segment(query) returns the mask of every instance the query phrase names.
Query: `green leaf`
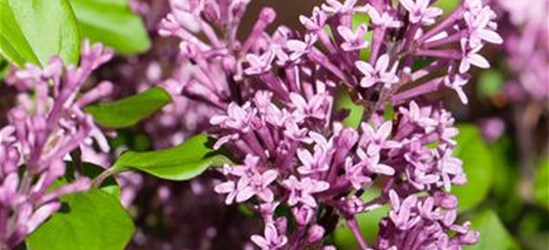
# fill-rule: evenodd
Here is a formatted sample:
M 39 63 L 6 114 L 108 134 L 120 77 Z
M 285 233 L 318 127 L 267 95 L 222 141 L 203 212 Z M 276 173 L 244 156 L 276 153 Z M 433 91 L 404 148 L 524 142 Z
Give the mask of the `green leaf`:
M 435 6 L 440 8 L 444 11 L 444 15 L 447 16 L 457 8 L 461 2 L 460 1 L 450 0 L 444 0 L 440 1 L 436 1 L 434 5 Z
M 4 58 L 0 57 L 0 81 L 1 81 L 6 78 L 7 74 L 9 73 L 10 65 Z M 2 83 L 3 82 L 0 82 L 0 86 Z
M 102 103 L 86 107 L 85 111 L 91 114 L 97 123 L 105 127 L 118 129 L 132 126 L 151 115 L 155 112 L 171 102 L 171 97 L 165 90 L 159 87 L 155 87 L 139 94 L 109 103 Z
M 84 162 L 80 168 L 81 174 L 87 177 L 91 180 L 95 179 L 97 177 L 106 170 L 103 168 L 92 163 Z M 120 188 L 117 182 L 114 177 L 110 176 L 103 181 L 99 188 L 104 191 L 118 198 L 120 197 Z M 75 172 L 76 167 L 74 162 L 66 162 L 66 169 L 65 178 L 58 180 L 63 184 L 75 181 L 76 170 Z
M 363 112 L 364 108 L 360 106 L 355 104 L 351 99 L 347 91 L 339 91 L 338 96 L 336 100 L 336 110 L 346 109 L 350 111 L 350 113 L 348 117 L 343 121 L 344 125 L 351 127 L 358 127 L 362 119 Z
M 493 181 L 493 162 L 491 154 L 486 144 L 476 126 L 469 124 L 464 124 L 457 127 L 461 133 L 457 137 L 457 146 L 454 152 L 455 156 L 463 160 L 463 167 L 467 177 L 467 183 L 462 186 L 453 187 L 452 191 L 458 198 L 460 202 L 460 211 L 470 210 L 480 204 L 487 196 L 491 188 Z
M 80 37 L 76 20 L 70 5 L 66 0 L 27 0 L 23 1 L 19 0 L 0 0 L 0 53 L 10 61 L 18 66 L 22 66 L 26 63 L 30 63 L 42 66 L 47 65 L 51 57 L 58 54 L 66 64 L 77 64 L 79 58 L 80 48 Z
M 123 54 L 132 54 L 145 52 L 150 48 L 151 42 L 140 16 L 132 12 L 129 7 L 126 0 L 69 0 L 74 9 L 83 36 L 95 42 L 100 42 L 110 47 Z
M 132 169 L 142 171 L 160 178 L 170 180 L 176 180 L 178 181 L 191 179 L 199 175 L 211 166 L 218 166 L 225 163 L 231 163 L 228 159 L 221 155 L 215 155 L 213 151 L 206 145 L 208 141 L 208 137 L 204 135 L 198 135 L 173 148 L 148 152 L 134 152 L 130 151 L 123 154 L 114 164 L 110 171 L 116 173 L 126 171 Z
M 549 158 L 547 158 L 538 168 L 534 183 L 534 196 L 536 200 L 540 205 L 549 210 Z
M 35 250 L 123 250 L 130 240 L 135 230 L 131 217 L 115 197 L 101 190 L 93 189 L 83 193 L 77 193 L 66 196 L 61 199 L 63 203 L 61 210 L 56 213 L 27 238 L 27 243 L 28 249 Z
M 481 233 L 479 241 L 476 245 L 470 246 L 464 246 L 462 250 L 504 250 L 519 249 L 515 241 L 507 231 L 495 212 L 490 210 L 486 210 L 477 214 L 472 218 L 471 222 L 473 228 L 477 230 Z
M 379 223 L 382 218 L 387 216 L 390 210 L 390 205 L 385 205 L 367 213 L 364 213 L 357 215 L 357 220 L 364 238 L 369 242 L 374 242 L 378 233 L 379 229 Z M 335 242 L 339 249 L 360 249 L 360 248 L 350 229 L 346 225 L 343 220 L 338 226 L 339 227 L 335 230 L 334 237 Z M 361 198 L 366 201 L 371 200 L 379 196 L 380 192 L 377 188 L 372 187 L 367 189 Z

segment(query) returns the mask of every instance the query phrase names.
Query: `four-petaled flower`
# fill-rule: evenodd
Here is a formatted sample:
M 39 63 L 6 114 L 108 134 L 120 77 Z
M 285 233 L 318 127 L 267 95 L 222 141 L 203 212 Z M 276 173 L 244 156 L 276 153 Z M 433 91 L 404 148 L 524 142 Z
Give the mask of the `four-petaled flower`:
M 371 124 L 367 123 L 362 123 L 361 127 L 364 133 L 361 139 L 360 144 L 366 148 L 366 153 L 371 156 L 378 154 L 381 149 L 389 149 L 401 147 L 399 142 L 387 139 L 391 136 L 392 128 L 392 122 L 388 121 L 381 124 L 375 131 Z
M 345 178 L 350 182 L 353 187 L 357 190 L 361 189 L 364 184 L 371 183 L 372 179 L 369 177 L 364 175 L 364 165 L 366 164 L 362 163 L 354 164 L 352 158 L 348 157 L 345 162 Z
M 312 179 L 308 177 L 303 178 L 299 180 L 293 175 L 281 183 L 291 192 L 287 203 L 291 206 L 294 206 L 300 203 L 313 208 L 317 206 L 317 203 L 315 199 L 312 195 L 318 193 L 328 190 L 330 186 L 330 184 L 326 182 Z
M 418 200 L 416 196 L 412 195 L 409 196 L 402 201 L 401 201 L 399 196 L 394 190 L 390 190 L 389 194 L 391 206 L 392 206 L 391 210 L 389 214 L 390 219 L 392 220 L 396 227 L 402 230 L 407 230 L 411 228 L 415 225 L 420 221 L 421 217 L 413 215 L 411 210 L 417 205 Z
M 308 150 L 304 149 L 300 149 L 297 151 L 297 155 L 303 165 L 297 168 L 299 173 L 304 175 L 327 171 L 329 169 L 329 165 L 326 161 L 326 152 L 320 147 L 318 146 L 314 148 L 314 154 L 311 154 Z
M 264 73 L 270 70 L 271 69 L 273 60 L 274 60 L 275 54 L 272 50 L 268 50 L 261 55 L 259 56 L 255 54 L 248 54 L 246 55 L 246 59 L 249 64 L 249 67 L 244 70 L 244 73 L 248 75 L 259 75 Z
M 386 12 L 381 13 L 371 6 L 368 5 L 368 13 L 370 17 L 372 23 L 376 26 L 382 27 L 385 28 L 398 28 L 402 27 L 403 23 L 400 21 L 394 19 L 391 15 Z
M 379 82 L 384 83 L 384 87 L 389 87 L 394 84 L 398 83 L 399 79 L 395 73 L 397 67 L 396 62 L 390 70 L 389 67 L 389 59 L 390 59 L 388 54 L 384 54 L 376 61 L 375 67 L 366 62 L 362 61 L 356 61 L 355 65 L 361 72 L 364 76 L 360 82 L 360 86 L 364 88 L 370 87 Z
M 489 29 L 489 24 L 491 19 L 494 14 L 492 10 L 488 7 L 484 7 L 476 16 L 471 12 L 465 12 L 463 17 L 469 29 L 469 43 L 471 48 L 474 48 L 482 44 L 482 40 L 483 41 L 496 44 L 502 44 L 503 40 L 501 36 L 493 30 Z
M 430 0 L 415 0 L 415 2 L 412 0 L 400 0 L 400 2 L 405 9 L 409 12 L 409 19 L 411 23 L 420 23 L 420 22 L 424 25 L 430 25 L 435 23 L 435 18 L 443 14 L 443 12 L 440 8 L 434 7 L 429 7 Z
M 357 154 L 362 162 L 369 171 L 369 172 L 377 174 L 381 174 L 389 176 L 391 176 L 395 174 L 395 170 L 391 167 L 387 165 L 380 163 L 380 155 L 377 153 L 373 155 L 367 155 L 362 149 L 358 149 Z
M 367 25 L 362 23 L 353 33 L 353 30 L 345 26 L 338 26 L 337 30 L 341 36 L 345 41 L 340 45 L 343 50 L 348 52 L 353 51 L 359 50 L 367 48 L 369 44 L 364 37 L 367 31 Z
M 355 4 L 357 3 L 357 0 L 347 0 L 343 3 L 337 0 L 326 0 L 327 4 L 323 4 L 322 7 L 323 10 L 329 13 L 333 13 L 333 14 L 337 13 L 342 14 L 348 14 L 352 12 L 355 8 Z M 361 11 L 363 7 L 358 7 L 358 10 Z
M 269 223 L 265 225 L 264 236 L 255 235 L 251 236 L 251 240 L 259 247 L 263 250 L 275 250 L 280 249 L 286 244 L 288 240 L 286 236 L 282 234 L 281 236 L 278 231 L 274 223 Z
M 311 98 L 308 102 L 303 96 L 296 93 L 290 93 L 290 98 L 292 103 L 295 107 L 294 115 L 298 120 L 302 120 L 307 118 L 324 119 L 326 114 L 326 110 L 331 106 L 331 102 L 330 97 L 326 95 L 321 93 L 315 95 L 311 97 Z
M 486 69 L 490 67 L 490 63 L 483 56 L 479 54 L 480 51 L 483 47 L 483 45 L 479 45 L 473 48 L 469 47 L 466 39 L 462 39 L 461 41 L 462 55 L 462 59 L 460 63 L 459 70 L 460 73 L 465 73 L 470 70 L 471 65 L 473 65 L 481 68 Z
M 437 122 L 436 121 L 429 117 L 430 113 L 430 110 L 426 108 L 421 109 L 415 101 L 411 101 L 409 104 L 409 109 L 403 108 L 405 107 L 400 107 L 399 111 L 408 119 L 417 125 L 423 128 L 427 131 L 432 131 L 437 124 Z

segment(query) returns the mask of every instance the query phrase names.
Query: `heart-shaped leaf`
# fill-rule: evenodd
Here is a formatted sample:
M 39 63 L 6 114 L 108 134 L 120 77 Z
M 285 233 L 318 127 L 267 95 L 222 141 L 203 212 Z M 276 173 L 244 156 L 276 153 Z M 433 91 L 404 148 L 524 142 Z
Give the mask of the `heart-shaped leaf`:
M 127 212 L 121 205 L 117 198 L 101 190 L 93 189 L 86 192 L 72 194 L 61 198 L 63 205 L 60 211 L 57 212 L 26 239 L 28 249 L 37 250 L 123 250 L 131 238 L 135 230 L 132 220 Z
M 151 115 L 155 112 L 171 102 L 171 97 L 165 90 L 159 87 L 155 87 L 139 94 L 116 101 L 108 103 L 101 103 L 89 106 L 85 108 L 85 111 L 91 114 L 96 122 L 104 127 L 118 129 L 132 126 Z
M 198 135 L 173 148 L 148 152 L 126 152 L 117 160 L 109 171 L 114 173 L 125 171 L 132 169 L 142 171 L 160 178 L 170 180 L 176 180 L 178 181 L 191 179 L 199 175 L 211 166 L 217 166 L 230 162 L 227 158 L 221 155 L 214 154 L 211 148 L 207 146 L 208 137 L 204 135 Z
M 30 63 L 43 66 L 48 64 L 51 57 L 55 55 L 59 56 L 68 64 L 77 64 L 79 58 L 80 48 L 80 37 L 77 23 L 70 5 L 66 0 L 27 0 L 23 1 L 19 0 L 0 0 L 0 51 L 5 58 L 17 65 L 22 66 L 26 63 Z

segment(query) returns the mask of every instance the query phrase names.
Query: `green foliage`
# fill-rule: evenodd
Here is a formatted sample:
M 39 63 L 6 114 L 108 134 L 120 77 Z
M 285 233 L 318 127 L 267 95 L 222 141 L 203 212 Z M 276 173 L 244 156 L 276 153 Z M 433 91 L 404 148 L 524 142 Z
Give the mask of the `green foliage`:
M 435 1 L 437 2 L 433 5 L 442 9 L 444 12 L 446 16 L 450 14 L 452 12 L 458 7 L 461 2 L 462 1 L 450 0 L 442 0 L 440 1 Z
M 30 63 L 42 66 L 47 65 L 52 55 L 58 55 L 68 64 L 77 64 L 79 58 L 80 48 L 80 37 L 76 20 L 70 5 L 66 0 L 27 0 L 23 1 L 19 0 L 0 0 L 0 53 L 12 63 L 22 67 L 26 63 Z
M 364 108 L 355 104 L 351 99 L 349 95 L 346 91 L 340 91 L 338 94 L 338 98 L 337 98 L 335 106 L 336 106 L 336 110 L 347 109 L 351 112 L 350 113 L 349 115 L 343 122 L 346 126 L 353 127 L 358 127 L 362 119 L 363 112 Z
M 99 176 L 105 169 L 92 163 L 84 162 L 78 167 L 74 162 L 66 162 L 66 172 L 64 178 L 58 180 L 57 183 L 60 184 L 64 184 L 72 182 L 76 179 L 76 176 L 80 174 L 85 176 L 92 180 Z M 99 188 L 100 189 L 118 198 L 120 197 L 120 188 L 114 177 L 107 177 L 102 183 Z
M 549 210 L 549 158 L 547 158 L 538 168 L 535 179 L 534 184 L 534 196 L 536 200 L 540 205 Z
M 457 146 L 454 152 L 455 156 L 463 160 L 463 164 L 464 170 L 467 175 L 467 183 L 462 186 L 453 187 L 452 192 L 459 198 L 461 211 L 472 209 L 481 203 L 487 196 L 491 188 L 493 181 L 493 161 L 492 156 L 488 148 L 476 126 L 471 124 L 464 124 L 459 126 L 460 133 L 457 137 Z
M 481 235 L 479 241 L 476 245 L 463 247 L 463 250 L 510 250 L 519 249 L 515 241 L 507 231 L 495 212 L 490 210 L 486 210 L 477 214 L 472 218 L 471 222 L 474 229 L 480 231 Z
M 9 64 L 4 58 L 0 57 L 0 81 L 1 81 L 6 78 L 7 74 L 8 74 L 10 66 L 9 65 Z M 0 82 L 0 86 L 2 83 L 3 82 Z
M 379 229 L 379 225 L 380 219 L 387 216 L 390 210 L 389 205 L 385 205 L 367 213 L 357 215 L 357 220 L 360 226 L 363 235 L 365 239 L 369 242 L 374 242 L 377 236 Z M 360 249 L 360 248 L 350 229 L 346 227 L 345 222 L 341 221 L 340 225 L 339 225 L 334 234 L 334 238 L 337 245 L 339 249 Z M 380 195 L 380 191 L 373 187 L 366 189 L 366 191 L 361 198 L 366 201 L 372 200 Z
M 116 173 L 131 170 L 135 170 L 142 171 L 160 178 L 170 180 L 175 180 L 179 181 L 191 179 L 199 175 L 211 166 L 218 166 L 222 164 L 231 162 L 222 155 L 215 154 L 207 145 L 208 137 L 204 135 L 198 135 L 175 147 L 162 150 L 147 152 L 134 152 L 130 151 L 125 153 L 116 161 L 111 169 L 112 173 Z
M 86 107 L 85 111 L 91 114 L 96 122 L 102 126 L 116 129 L 128 127 L 132 126 L 151 115 L 155 112 L 171 102 L 171 97 L 165 90 L 159 87 L 154 87 L 139 94 L 109 103 L 102 103 Z
M 113 48 L 118 52 L 124 54 L 132 54 L 145 52 L 150 48 L 151 42 L 140 16 L 132 12 L 128 6 L 127 0 L 69 0 L 75 12 L 82 35 L 94 42 L 100 42 L 109 47 Z
M 87 192 L 71 194 L 62 198 L 63 207 L 33 233 L 27 239 L 28 249 L 37 250 L 122 250 L 130 240 L 135 230 L 132 220 L 130 216 L 115 197 L 101 190 L 93 189 Z
M 478 81 L 477 88 L 477 92 L 480 98 L 494 96 L 500 92 L 505 80 L 503 75 L 499 72 L 495 70 L 491 70 L 489 71 L 484 71 L 481 75 Z

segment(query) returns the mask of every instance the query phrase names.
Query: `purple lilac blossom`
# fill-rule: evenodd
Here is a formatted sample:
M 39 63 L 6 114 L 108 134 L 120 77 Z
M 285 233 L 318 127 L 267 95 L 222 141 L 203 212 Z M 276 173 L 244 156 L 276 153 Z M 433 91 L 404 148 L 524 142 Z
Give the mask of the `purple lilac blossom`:
M 188 80 L 179 83 L 183 88 L 182 94 L 218 109 L 219 114 L 211 117 L 209 135 L 216 139 L 215 149 L 226 148 L 238 166 L 224 166 L 221 172 L 227 178 L 215 187 L 216 192 L 225 195 L 227 204 L 241 203 L 252 204 L 265 222 L 265 232 L 252 236 L 251 240 L 261 249 L 334 249 L 334 246 L 322 246 L 324 236 L 335 228 L 332 218 L 343 218 L 351 229 L 362 249 L 386 250 L 457 249 L 476 242 L 479 234 L 470 228 L 469 223 L 456 224 L 458 200 L 450 193 L 452 186 L 466 183 L 461 161 L 451 155 L 457 143 L 452 139 L 458 133 L 451 114 L 442 107 L 440 100 L 430 99 L 425 95 L 447 88 L 457 92 L 463 103 L 468 103 L 462 88 L 469 78 L 467 73 L 473 66 L 485 68 L 490 66 L 480 52 L 486 43 L 500 44 L 503 40 L 496 32 L 495 13 L 480 1 L 465 0 L 447 17 L 428 0 L 403 0 L 394 6 L 391 1 L 373 0 L 366 4 L 351 0 L 343 2 L 328 0 L 320 7 L 315 7 L 311 16 L 301 16 L 300 20 L 306 29 L 303 34 L 280 25 L 272 35 L 264 30 L 275 18 L 275 12 L 268 7 L 262 10 L 250 34 L 241 42 L 237 37 L 240 20 L 250 1 L 172 0 L 172 11 L 162 23 L 161 34 L 181 39 L 180 54 L 194 67 Z M 381 221 L 381 230 L 376 242 L 367 242 L 362 237 L 356 218 L 356 214 L 369 212 L 385 204 L 392 205 L 392 212 Z M 341 86 L 349 90 L 355 103 L 364 107 L 365 111 L 359 128 L 347 127 L 342 123 L 347 113 L 333 109 L 336 93 Z M 380 196 L 368 202 L 359 198 L 363 190 L 380 186 L 382 190 Z M 371 21 L 352 28 L 352 16 L 361 13 L 371 15 Z M 387 121 L 382 112 L 388 103 L 396 109 L 396 115 Z M 279 216 L 274 212 L 283 207 L 290 208 L 291 216 Z M 373 33 L 372 41 L 362 41 L 368 31 Z M 416 63 L 429 61 L 428 65 L 415 70 Z M 369 58 L 360 58 L 361 51 L 369 51 Z M 286 226 L 290 219 L 296 222 L 295 228 Z
M 505 50 L 508 56 L 507 63 L 512 75 L 505 88 L 507 94 L 511 100 L 515 100 L 521 102 L 527 101 L 532 99 L 538 101 L 547 102 L 549 99 L 549 77 L 547 70 L 549 67 L 549 46 L 547 42 L 548 35 L 547 20 L 547 8 L 549 1 L 545 0 L 536 1 L 532 0 L 518 1 L 502 0 L 492 1 L 493 3 L 498 5 L 509 18 L 500 21 L 507 23 L 510 28 L 502 32 L 506 38 Z
M 91 46 L 85 42 L 79 67 L 71 65 L 65 66 L 60 58 L 54 56 L 48 65 L 42 69 L 34 65 L 28 65 L 23 69 L 15 71 L 8 81 L 9 85 L 18 90 L 18 104 L 8 112 L 8 124 L 0 129 L 0 249 L 10 249 L 16 246 L 61 207 L 58 197 L 68 194 L 87 190 L 90 186 L 90 180 L 85 177 L 79 177 L 74 182 L 60 186 L 51 191 L 52 185 L 57 179 L 64 176 L 66 169 L 66 161 L 76 160 L 69 154 L 76 149 L 81 149 L 83 159 L 94 158 L 87 153 L 94 144 L 104 153 L 109 152 L 109 147 L 101 130 L 93 122 L 91 116 L 83 112 L 84 106 L 110 94 L 112 87 L 110 82 L 103 82 L 87 92 L 82 90 L 84 83 L 93 71 L 112 57 L 112 53 L 106 50 L 100 45 Z

